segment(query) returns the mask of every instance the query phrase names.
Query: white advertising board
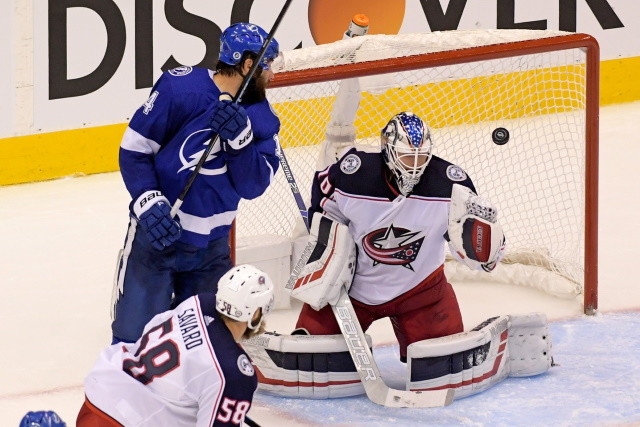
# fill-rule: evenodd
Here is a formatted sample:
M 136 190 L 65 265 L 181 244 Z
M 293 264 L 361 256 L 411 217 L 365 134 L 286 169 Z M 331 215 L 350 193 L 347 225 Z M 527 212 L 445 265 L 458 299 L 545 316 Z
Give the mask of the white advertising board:
M 171 64 L 202 65 L 212 67 L 217 57 L 218 35 L 231 21 L 247 20 L 270 29 L 285 0 L 135 0 L 76 0 L 73 7 L 68 7 L 62 2 L 33 2 L 34 26 L 34 78 L 33 127 L 36 132 L 81 128 L 126 122 L 134 111 L 147 97 L 149 89 L 164 67 Z M 590 33 L 600 41 L 603 60 L 624 57 L 640 56 L 640 2 L 633 0 L 455 0 L 445 1 L 407 0 L 386 3 L 405 3 L 405 13 L 399 30 L 403 33 L 456 29 L 499 28 L 527 28 L 576 31 Z M 309 23 L 309 4 L 315 0 L 295 0 L 276 34 L 283 50 L 314 44 Z
M 596 37 L 601 47 L 601 59 L 606 60 L 615 58 L 640 56 L 640 1 L 634 0 L 475 0 L 458 0 L 440 1 L 441 9 L 433 5 L 437 2 L 429 2 L 430 6 L 426 6 L 426 0 L 408 0 L 401 32 L 405 33 L 443 30 L 438 25 L 446 26 L 446 29 L 467 29 L 522 28 L 570 31 L 586 33 Z
M 15 108 L 14 107 L 15 101 L 13 88 L 15 87 L 13 70 L 14 66 L 12 51 L 12 37 L 8 36 L 12 34 L 12 28 L 11 21 L 12 15 L 9 13 L 0 13 L 0 27 L 4 36 L 0 38 L 0 58 L 2 58 L 2 65 L 0 68 L 0 101 L 0 132 L 0 138 L 10 135 L 13 129 L 12 125 Z

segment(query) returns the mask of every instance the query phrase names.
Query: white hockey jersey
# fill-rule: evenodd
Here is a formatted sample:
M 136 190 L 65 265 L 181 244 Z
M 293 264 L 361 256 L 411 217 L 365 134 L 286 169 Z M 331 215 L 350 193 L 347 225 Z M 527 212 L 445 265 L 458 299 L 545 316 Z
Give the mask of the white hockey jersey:
M 165 426 L 169 427 L 241 425 L 250 407 L 257 383 L 254 369 L 246 353 L 236 342 L 216 311 L 214 294 L 201 294 L 188 299 L 173 310 L 156 315 L 146 326 L 142 337 L 134 344 L 115 344 L 103 351 L 84 383 L 86 397 L 92 404 L 125 426 Z
M 366 153 L 352 148 L 336 163 L 315 174 L 309 218 L 315 212 L 324 212 L 333 218 L 347 225 L 358 249 L 357 268 L 349 294 L 353 298 L 368 305 L 378 305 L 388 302 L 418 285 L 444 263 L 446 242 L 443 236 L 447 230 L 452 186 L 456 183 L 475 189 L 471 180 L 463 169 L 434 155 L 420 180 L 408 197 L 401 195 L 390 181 L 390 173 L 380 153 Z

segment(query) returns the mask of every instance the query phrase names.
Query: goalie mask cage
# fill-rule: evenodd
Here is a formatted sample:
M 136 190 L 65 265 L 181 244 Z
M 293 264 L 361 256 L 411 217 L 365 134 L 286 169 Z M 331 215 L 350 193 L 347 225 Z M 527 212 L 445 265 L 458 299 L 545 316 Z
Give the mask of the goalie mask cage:
M 446 270 L 450 281 L 471 278 L 529 285 L 560 296 L 584 298 L 584 313 L 592 314 L 597 308 L 597 196 L 598 176 L 599 46 L 590 35 L 536 30 L 473 30 L 400 35 L 371 35 L 286 52 L 273 64 L 276 74 L 267 95 L 283 124 L 279 136 L 300 191 L 308 206 L 312 174 L 335 160 L 337 153 L 354 144 L 365 150 L 379 150 L 380 130 L 394 114 L 407 110 L 417 114 L 432 128 L 434 154 L 462 167 L 469 173 L 480 194 L 496 204 L 507 240 L 507 255 L 493 273 L 472 272 L 457 263 L 447 263 Z M 285 176 L 280 171 L 264 195 L 253 201 L 241 201 L 236 229 L 237 245 L 249 245 L 268 234 L 295 238 L 297 230 L 305 230 Z M 509 131 L 509 140 L 503 144 L 495 143 L 491 133 L 500 127 Z

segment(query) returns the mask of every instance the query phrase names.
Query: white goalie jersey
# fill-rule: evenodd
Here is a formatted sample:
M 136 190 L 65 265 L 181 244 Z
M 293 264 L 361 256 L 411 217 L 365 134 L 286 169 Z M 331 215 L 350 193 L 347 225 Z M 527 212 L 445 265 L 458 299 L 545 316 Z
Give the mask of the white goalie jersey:
M 358 250 L 357 267 L 349 295 L 364 304 L 375 305 L 385 303 L 417 286 L 443 265 L 445 259 L 446 243 L 444 236 L 448 228 L 448 215 L 453 184 L 460 184 L 475 191 L 474 185 L 463 169 L 440 158 L 433 156 L 421 180 L 408 197 L 401 195 L 390 182 L 387 169 L 380 153 L 367 153 L 352 149 L 345 154 L 339 162 L 316 174 L 313 186 L 310 213 L 323 212 L 348 226 Z

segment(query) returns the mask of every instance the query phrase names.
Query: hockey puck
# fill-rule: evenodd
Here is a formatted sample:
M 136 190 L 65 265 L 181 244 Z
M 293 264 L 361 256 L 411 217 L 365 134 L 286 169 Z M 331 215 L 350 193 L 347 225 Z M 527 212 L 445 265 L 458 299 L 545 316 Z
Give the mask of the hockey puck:
M 494 129 L 492 133 L 492 139 L 494 143 L 498 145 L 502 145 L 506 144 L 509 140 L 510 136 L 509 132 L 506 128 L 500 127 L 495 129 Z

